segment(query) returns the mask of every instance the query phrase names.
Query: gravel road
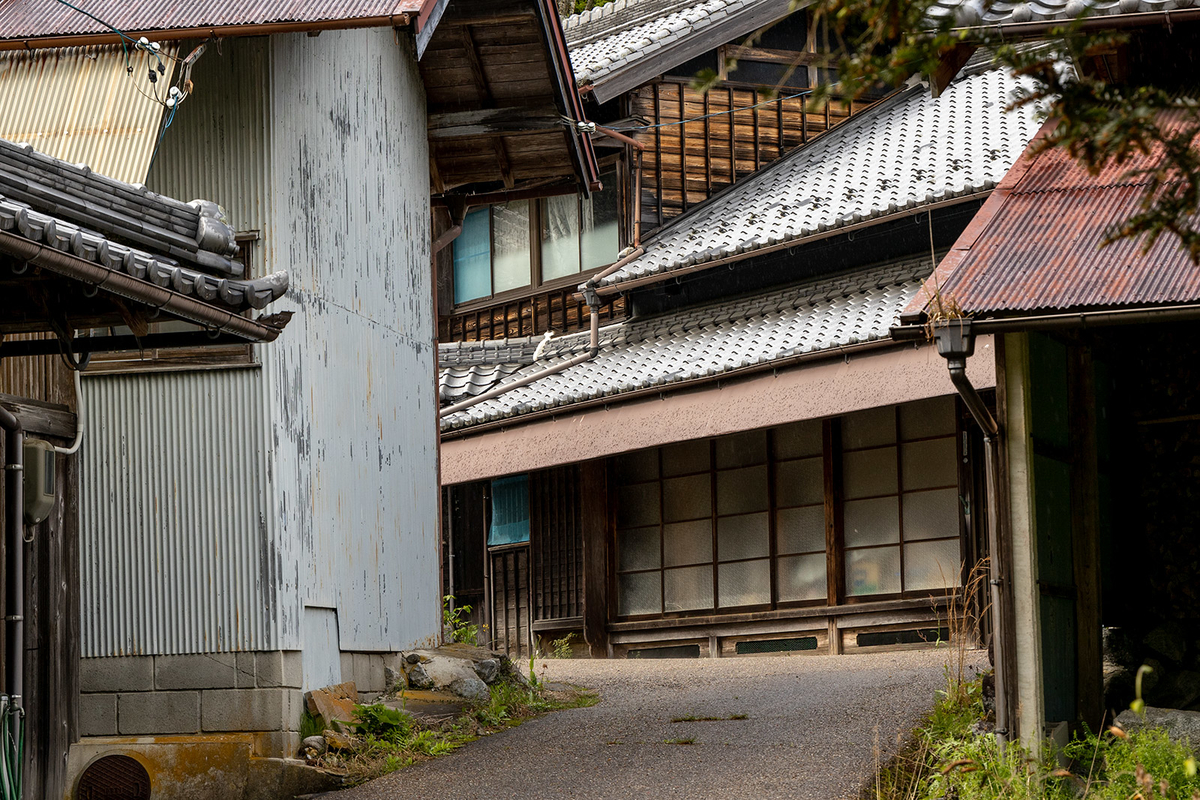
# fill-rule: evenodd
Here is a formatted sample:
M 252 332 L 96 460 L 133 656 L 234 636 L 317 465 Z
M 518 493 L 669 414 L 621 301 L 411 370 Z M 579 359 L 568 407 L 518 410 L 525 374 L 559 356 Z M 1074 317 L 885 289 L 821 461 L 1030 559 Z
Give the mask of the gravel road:
M 895 749 L 897 736 L 914 725 L 945 681 L 946 651 L 924 650 L 866 655 L 753 657 L 689 660 L 547 660 L 547 679 L 578 684 L 600 690 L 602 701 L 594 707 L 556 712 L 470 744 L 453 754 L 389 775 L 359 787 L 323 796 L 329 800 L 398 800 L 424 796 L 465 799 L 540 798 L 797 798 L 827 800 L 853 797 L 874 768 L 876 739 L 886 755 Z M 748 716 L 743 720 L 671 722 L 686 716 Z M 982 664 L 983 654 L 968 654 L 975 663 Z M 691 738 L 692 744 L 667 743 Z

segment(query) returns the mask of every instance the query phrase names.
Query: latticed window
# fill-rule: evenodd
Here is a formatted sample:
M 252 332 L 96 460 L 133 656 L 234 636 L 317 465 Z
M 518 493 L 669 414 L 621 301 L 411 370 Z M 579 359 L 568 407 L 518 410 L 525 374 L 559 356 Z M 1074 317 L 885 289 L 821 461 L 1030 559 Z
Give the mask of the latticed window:
M 959 583 L 961 570 L 955 402 L 949 397 L 855 414 L 828 424 L 841 428 L 841 447 L 819 420 L 636 452 L 614 460 L 617 485 L 616 580 L 617 607 L 619 617 L 722 611 L 829 602 L 829 573 L 843 560 L 830 560 L 828 549 L 837 520 L 843 520 L 845 596 L 850 598 L 954 589 Z
M 490 547 L 528 542 L 530 538 L 530 521 L 528 479 L 527 474 L 496 479 L 491 482 L 491 522 L 488 530 L 487 543 Z

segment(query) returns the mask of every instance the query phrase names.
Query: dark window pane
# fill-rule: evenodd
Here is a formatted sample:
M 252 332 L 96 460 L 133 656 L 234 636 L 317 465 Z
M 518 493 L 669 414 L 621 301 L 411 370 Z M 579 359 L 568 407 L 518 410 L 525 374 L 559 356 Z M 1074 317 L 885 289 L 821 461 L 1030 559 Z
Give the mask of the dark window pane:
M 957 485 L 957 465 L 956 444 L 954 436 L 905 444 L 901 448 L 903 487 L 908 490 Z
M 622 487 L 618 491 L 618 506 L 617 523 L 619 527 L 635 527 L 643 525 L 656 524 L 660 523 L 659 504 L 659 484 L 655 483 L 638 484 Z
M 659 536 L 659 528 L 655 526 L 618 531 L 618 571 L 631 570 L 656 569 L 661 566 Z
M 779 462 L 776 467 L 776 504 L 780 507 L 824 503 L 824 475 L 822 458 L 810 458 L 800 460 Z
M 782 426 L 774 431 L 774 453 L 776 458 L 793 458 L 822 455 L 823 450 L 823 443 L 822 422 L 818 420 L 810 420 Z
M 710 518 L 692 521 L 665 525 L 663 529 L 664 541 L 664 558 L 666 566 L 675 566 L 713 562 L 712 525 Z
M 668 569 L 663 573 L 665 601 L 664 612 L 675 612 L 708 609 L 713 608 L 713 571 L 711 566 Z
M 801 508 L 780 510 L 776 514 L 778 552 L 782 554 L 822 551 L 826 548 L 824 506 L 812 506 Z
M 953 489 L 938 490 L 906 493 L 902 496 L 902 509 L 905 541 L 938 538 L 954 537 L 959 535 L 959 503 L 957 490 Z
M 895 443 L 896 439 L 894 407 L 884 407 L 852 413 L 843 418 L 842 427 L 842 444 L 844 449 L 854 449 Z
M 718 556 L 721 561 L 763 557 L 769 556 L 769 538 L 768 515 L 763 513 L 729 517 L 719 517 L 717 521 Z
M 663 480 L 664 522 L 671 522 L 712 517 L 710 474 L 705 474 Z
M 768 505 L 767 468 L 763 466 L 754 467 L 725 471 L 717 473 L 717 514 L 734 514 L 766 510 Z
M 900 418 L 901 438 L 906 439 L 913 439 L 955 434 L 955 405 L 953 396 L 943 396 L 904 404 L 900 406 Z
M 659 475 L 658 451 L 654 449 L 646 449 L 618 456 L 615 460 L 615 468 L 617 480 L 622 483 L 629 483 L 656 479 Z
M 663 473 L 667 476 L 679 475 L 699 472 L 708 470 L 710 466 L 710 459 L 709 440 L 696 440 L 663 447 Z
M 886 447 L 877 449 L 845 453 L 843 457 L 843 486 L 844 496 L 849 499 L 890 494 L 898 492 L 896 456 L 896 447 Z
M 716 453 L 716 465 L 718 469 L 724 468 L 748 466 L 765 463 L 767 459 L 766 436 L 766 431 L 752 431 L 718 438 L 715 445 Z
M 488 545 L 493 546 L 525 542 L 529 542 L 530 532 L 528 493 L 528 475 L 521 475 L 495 479 L 491 483 L 491 523 L 488 533 Z
M 485 208 L 467 214 L 463 222 L 462 231 L 453 243 L 454 300 L 456 304 L 491 295 L 490 228 L 489 210 Z
M 617 600 L 618 614 L 622 616 L 661 613 L 661 572 L 627 574 L 618 576 L 618 596 Z

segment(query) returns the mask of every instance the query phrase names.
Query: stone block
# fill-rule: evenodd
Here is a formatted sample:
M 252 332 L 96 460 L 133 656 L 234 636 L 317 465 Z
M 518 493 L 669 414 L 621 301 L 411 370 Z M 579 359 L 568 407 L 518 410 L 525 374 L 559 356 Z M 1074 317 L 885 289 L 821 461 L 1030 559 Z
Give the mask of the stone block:
M 285 722 L 285 713 L 289 705 L 288 690 L 276 689 L 215 689 L 202 692 L 202 709 L 201 722 L 205 732 L 266 731 L 285 730 L 291 727 L 291 722 Z
M 154 659 L 150 656 L 128 656 L 130 657 L 85 658 L 80 660 L 80 681 L 81 691 L 85 693 L 100 692 L 125 692 L 152 691 L 154 687 Z
M 242 652 L 236 654 L 235 668 L 236 672 L 236 684 L 237 688 L 254 688 L 257 686 L 256 667 L 256 654 L 253 652 Z
M 159 690 L 236 688 L 237 684 L 236 654 L 231 653 L 201 654 L 162 656 L 155 656 L 155 688 Z
M 305 709 L 305 703 L 304 694 L 300 689 L 284 689 L 287 704 L 284 718 L 286 730 L 299 731 L 301 717 Z
M 340 665 L 342 681 L 354 681 L 354 654 L 349 652 L 342 652 L 340 655 Z
M 123 735 L 155 735 L 199 732 L 200 728 L 200 693 L 193 691 L 158 691 L 121 694 L 118 698 L 118 732 Z
M 82 736 L 111 736 L 118 734 L 117 721 L 117 694 L 88 694 L 81 696 L 79 709 L 80 731 Z
M 349 722 L 356 719 L 354 706 L 358 701 L 358 695 L 356 686 L 352 681 L 334 686 L 309 692 L 307 696 L 307 707 L 310 714 L 319 715 L 324 721 L 327 726 L 334 727 L 340 722 Z
M 380 654 L 360 653 L 353 653 L 354 670 L 353 678 L 360 692 L 380 693 L 384 690 L 383 667 L 383 659 Z
M 256 666 L 258 681 L 258 688 L 301 688 L 303 679 L 301 651 L 265 651 L 256 653 Z

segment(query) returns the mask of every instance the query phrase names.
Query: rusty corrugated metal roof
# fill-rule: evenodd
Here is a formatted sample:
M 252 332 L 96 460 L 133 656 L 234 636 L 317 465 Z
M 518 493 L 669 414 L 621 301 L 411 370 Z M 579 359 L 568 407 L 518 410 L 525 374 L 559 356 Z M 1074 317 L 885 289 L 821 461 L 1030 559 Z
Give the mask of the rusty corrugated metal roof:
M 131 33 L 201 29 L 210 27 L 248 26 L 293 23 L 310 23 L 378 19 L 403 14 L 416 14 L 421 10 L 422 0 L 232 0 L 147 0 L 141 3 L 124 0 L 79 0 L 73 4 L 121 31 Z M 0 40 L 111 34 L 111 29 L 76 10 L 53 0 L 11 0 L 0 5 Z
M 1200 299 L 1200 271 L 1175 237 L 1165 233 L 1148 251 L 1143 253 L 1144 239 L 1122 240 L 1101 248 L 1106 232 L 1139 211 L 1148 180 L 1135 172 L 1152 164 L 1150 156 L 1137 156 L 1121 164 L 1109 164 L 1095 176 L 1059 147 L 1035 154 L 1039 137 L 1001 183 L 936 271 L 936 283 L 945 297 L 952 298 L 964 312 L 982 316 L 1194 302 Z M 920 312 L 926 305 L 925 292 L 907 311 Z M 1181 113 L 1166 123 L 1177 129 L 1185 120 Z

